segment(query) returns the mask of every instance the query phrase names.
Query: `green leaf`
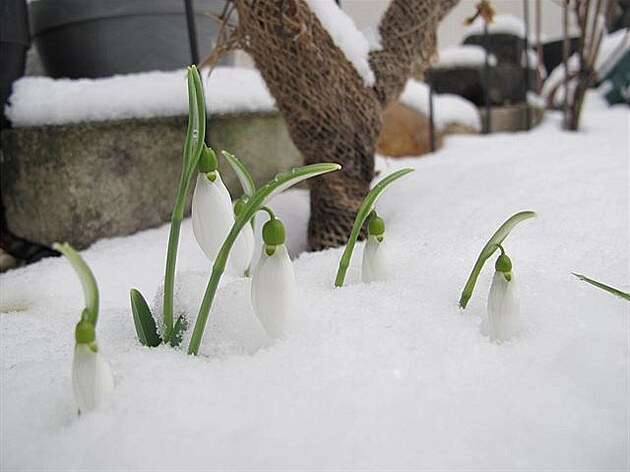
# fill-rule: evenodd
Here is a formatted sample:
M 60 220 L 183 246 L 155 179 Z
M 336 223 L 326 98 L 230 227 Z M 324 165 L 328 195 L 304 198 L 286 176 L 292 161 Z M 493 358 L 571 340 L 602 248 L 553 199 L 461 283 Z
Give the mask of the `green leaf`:
M 188 320 L 183 316 L 185 315 L 180 315 L 175 323 L 171 337 L 170 344 L 174 347 L 178 347 L 181 343 L 183 339 L 183 335 L 189 325 Z
M 398 179 L 414 171 L 412 168 L 403 168 L 387 176 L 380 181 L 372 188 L 363 201 L 358 211 L 347 243 L 339 263 L 338 269 L 335 281 L 335 286 L 339 287 L 343 286 L 347 270 L 350 264 L 353 251 L 361 229 L 366 219 L 374 208 L 377 201 L 380 196 L 388 186 Z
M 140 343 L 146 346 L 153 347 L 160 345 L 162 341 L 157 331 L 157 327 L 148 304 L 140 292 L 135 289 L 131 289 L 130 294 L 131 305 L 136 332 Z
M 572 273 L 577 278 L 611 294 L 626 300 L 630 302 L 630 294 L 622 291 L 613 287 L 609 286 L 590 278 L 580 274 Z
M 95 327 L 98 319 L 99 301 L 99 296 L 97 284 L 93 274 L 89 267 L 77 251 L 68 243 L 54 243 L 53 248 L 64 255 L 68 259 L 80 280 L 82 286 L 86 307 L 82 314 L 81 318 L 87 320 Z
M 251 219 L 260 208 L 271 198 L 286 189 L 306 179 L 341 169 L 340 164 L 330 163 L 321 163 L 295 168 L 288 172 L 279 175 L 256 191 L 247 202 L 235 221 L 216 257 L 211 274 L 195 324 L 191 340 L 187 352 L 192 355 L 197 355 L 210 311 L 218 285 L 225 268 L 231 250 L 241 230 Z
M 205 143 L 206 125 L 206 113 L 203 86 L 197 69 L 194 65 L 188 68 L 187 84 L 188 88 L 189 108 L 189 116 L 187 133 L 184 148 L 184 172 L 185 180 L 189 181 L 195 170 Z
M 222 154 L 226 159 L 236 174 L 242 187 L 245 194 L 250 198 L 256 191 L 256 189 L 254 181 L 251 175 L 245 166 L 237 157 L 224 150 L 223 149 Z
M 486 260 L 494 253 L 516 225 L 521 222 L 527 219 L 532 218 L 537 216 L 535 212 L 531 211 L 522 211 L 512 216 L 502 224 L 496 232 L 492 236 L 483 248 L 477 259 L 477 260 L 463 290 L 460 299 L 459 304 L 462 309 L 466 308 L 468 302 L 471 297 L 478 277 Z
M 205 145 L 206 117 L 203 88 L 198 71 L 195 66 L 188 68 L 187 80 L 189 103 L 189 116 L 187 133 L 185 142 L 181 178 L 171 218 L 171 223 L 168 241 L 165 270 L 163 308 L 164 339 L 169 340 L 173 326 L 173 305 L 174 283 L 178 245 L 181 225 L 184 215 L 186 199 L 191 179 L 195 173 L 199 159 Z

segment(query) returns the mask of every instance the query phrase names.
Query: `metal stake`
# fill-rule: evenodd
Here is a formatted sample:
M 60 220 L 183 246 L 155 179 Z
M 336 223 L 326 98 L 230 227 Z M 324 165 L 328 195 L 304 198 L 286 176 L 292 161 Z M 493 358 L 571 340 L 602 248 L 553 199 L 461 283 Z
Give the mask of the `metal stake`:
M 523 95 L 525 107 L 525 126 L 526 130 L 531 130 L 531 110 L 528 101 L 528 93 L 530 89 L 530 78 L 529 43 L 529 0 L 523 0 L 524 12 L 525 38 L 524 37 L 525 59 L 524 72 L 523 91 Z
M 565 74 L 564 92 L 565 90 L 563 107 L 564 117 L 564 125 L 565 129 L 569 129 L 569 70 L 568 63 L 570 47 L 568 32 L 569 16 L 569 0 L 565 0 L 563 15 L 563 63 Z
M 192 3 L 192 0 L 184 0 L 186 19 L 190 46 L 192 63 L 197 65 L 199 62 L 199 55 L 196 28 L 194 20 L 194 11 Z
M 434 114 L 434 89 L 430 75 L 428 75 L 429 97 L 429 119 L 430 145 L 431 153 L 434 153 L 436 150 L 436 142 Z
M 488 24 L 484 20 L 484 32 L 483 30 L 484 38 L 485 59 L 484 68 L 484 90 L 485 112 L 485 116 L 483 130 L 483 134 L 489 134 L 491 129 L 490 104 L 490 75 L 489 52 L 489 39 Z

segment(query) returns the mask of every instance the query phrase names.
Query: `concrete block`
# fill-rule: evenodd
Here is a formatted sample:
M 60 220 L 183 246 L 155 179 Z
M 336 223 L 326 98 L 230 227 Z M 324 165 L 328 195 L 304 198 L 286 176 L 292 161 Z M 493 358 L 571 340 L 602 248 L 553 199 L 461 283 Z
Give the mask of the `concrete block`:
M 79 248 L 85 248 L 98 239 L 128 234 L 169 222 L 180 176 L 187 117 L 181 117 L 138 119 L 7 130 L 2 133 L 2 159 L 0 163 L 2 193 L 9 229 L 21 237 L 44 244 L 50 244 L 55 241 L 67 241 Z M 224 115 L 211 118 L 209 122 L 210 141 L 217 151 L 225 149 L 236 155 L 249 167 L 258 185 L 262 184 L 279 172 L 301 164 L 300 154 L 291 142 L 282 119 L 278 113 Z M 242 193 L 237 179 L 225 163 L 220 169 L 235 199 Z

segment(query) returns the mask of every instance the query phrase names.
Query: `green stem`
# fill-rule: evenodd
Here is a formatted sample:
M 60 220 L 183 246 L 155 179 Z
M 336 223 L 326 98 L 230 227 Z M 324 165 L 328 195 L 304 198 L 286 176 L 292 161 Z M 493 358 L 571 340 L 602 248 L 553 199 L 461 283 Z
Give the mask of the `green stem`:
M 271 220 L 276 218 L 275 214 L 272 209 L 266 206 L 264 206 L 260 208 L 259 211 L 262 211 L 267 212 Z
M 188 176 L 182 175 L 182 179 L 179 187 L 175 205 L 172 215 L 168 243 L 164 283 L 163 304 L 163 339 L 165 343 L 169 342 L 173 327 L 173 319 L 174 281 L 179 239 L 189 181 L 186 180 Z
M 188 355 L 196 355 L 197 356 L 207 321 L 216 293 L 220 280 L 225 269 L 230 251 L 236 239 L 234 232 L 237 236 L 243 226 L 237 227 L 235 224 L 223 244 L 214 262 L 212 271 L 199 311 L 188 350 Z
M 377 200 L 384 190 L 396 180 L 411 172 L 415 169 L 409 168 L 404 168 L 389 175 L 377 183 L 364 199 L 358 211 L 347 243 L 338 266 L 335 282 L 335 287 L 342 287 L 345 279 L 346 273 L 350 265 L 352 254 L 362 226 L 372 211 Z
M 81 318 L 89 322 L 96 328 L 98 317 L 99 295 L 97 284 L 93 274 L 89 267 L 77 251 L 68 243 L 54 243 L 53 248 L 61 253 L 68 259 L 80 280 L 81 281 L 86 307 L 82 314 Z

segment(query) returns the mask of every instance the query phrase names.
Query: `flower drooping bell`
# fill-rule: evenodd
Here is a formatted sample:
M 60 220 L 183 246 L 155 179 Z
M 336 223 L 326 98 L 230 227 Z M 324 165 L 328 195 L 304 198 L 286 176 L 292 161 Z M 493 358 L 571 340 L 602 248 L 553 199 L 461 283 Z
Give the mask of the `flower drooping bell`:
M 285 228 L 281 221 L 273 216 L 263 227 L 262 233 L 264 242 L 261 257 L 255 269 L 251 284 L 251 299 L 254 312 L 268 334 L 274 339 L 282 337 L 286 331 L 288 321 L 293 309 L 296 287 L 293 269 L 285 244 Z
M 253 228 L 252 224 L 248 223 L 241 230 L 229 255 L 228 264 L 233 272 L 240 276 L 249 275 L 249 271 L 253 254 L 255 242 Z M 237 218 L 246 203 L 246 199 L 242 197 L 241 199 L 237 200 L 234 206 L 234 213 Z
M 199 172 L 197 179 L 192 201 L 192 220 L 193 232 L 199 246 L 210 260 L 214 260 L 234 222 L 234 216 L 230 194 L 222 181 L 217 168 L 218 164 L 216 156 L 210 148 L 204 148 L 199 161 Z
M 386 245 L 384 236 L 385 226 L 383 219 L 373 212 L 368 224 L 368 238 L 364 247 L 361 276 L 363 282 L 367 283 L 371 282 L 388 280 L 389 272 L 389 264 L 388 249 Z
M 514 276 L 512 270 L 512 262 L 500 246 L 501 253 L 495 264 L 495 272 L 489 293 L 487 309 L 488 313 L 488 325 L 490 340 L 500 342 L 509 340 L 518 334 L 520 327 L 519 305 L 517 297 Z
M 86 413 L 95 409 L 113 392 L 114 383 L 111 368 L 105 357 L 99 352 L 97 347 L 94 326 L 88 321 L 82 320 L 76 325 L 75 334 L 76 342 L 73 361 L 72 374 L 74 394 L 79 413 Z

